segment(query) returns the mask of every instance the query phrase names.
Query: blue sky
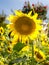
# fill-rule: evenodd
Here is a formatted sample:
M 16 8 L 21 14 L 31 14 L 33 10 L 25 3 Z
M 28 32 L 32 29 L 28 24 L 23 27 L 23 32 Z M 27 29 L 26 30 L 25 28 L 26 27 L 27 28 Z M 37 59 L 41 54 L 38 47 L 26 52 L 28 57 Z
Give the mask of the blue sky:
M 15 10 L 13 9 L 22 9 L 23 5 L 24 5 L 24 1 L 30 1 L 30 4 L 34 3 L 34 4 L 38 2 L 40 2 L 44 4 L 44 5 L 48 5 L 49 7 L 49 0 L 0 0 L 0 13 L 1 13 L 3 9 L 4 11 L 7 15 L 8 15 L 12 13 L 11 10 L 11 9 Z

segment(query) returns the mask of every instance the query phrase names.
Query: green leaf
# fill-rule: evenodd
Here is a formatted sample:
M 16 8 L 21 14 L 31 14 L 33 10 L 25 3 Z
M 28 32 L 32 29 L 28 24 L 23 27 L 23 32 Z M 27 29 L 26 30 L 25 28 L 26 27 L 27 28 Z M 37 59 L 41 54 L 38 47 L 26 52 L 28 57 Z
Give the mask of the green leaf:
M 16 50 L 18 52 L 26 45 L 20 42 L 19 41 L 16 45 L 15 43 L 13 50 Z
M 23 58 L 21 57 L 18 58 L 10 61 L 9 64 L 10 65 L 11 63 L 11 65 L 15 63 L 18 63 L 16 64 L 23 62 L 24 62 L 28 59 L 27 58 L 25 55 Z
M 47 60 L 49 60 L 49 54 L 46 59 Z

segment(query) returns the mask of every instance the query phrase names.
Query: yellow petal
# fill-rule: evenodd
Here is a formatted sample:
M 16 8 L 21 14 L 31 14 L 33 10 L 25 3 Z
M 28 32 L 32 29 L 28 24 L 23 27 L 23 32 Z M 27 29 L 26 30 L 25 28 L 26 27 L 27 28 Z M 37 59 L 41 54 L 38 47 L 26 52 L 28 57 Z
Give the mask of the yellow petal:
M 37 19 L 38 15 L 36 12 L 32 17 L 33 19 Z
M 42 20 L 36 20 L 38 24 L 39 23 L 42 24 Z
M 11 22 L 15 22 L 16 21 L 18 17 L 13 15 L 11 15 L 6 19 L 9 20 Z
M 14 35 L 13 41 L 17 41 L 18 39 L 18 34 Z
M 30 16 L 32 12 L 31 10 L 28 14 L 28 16 Z
M 23 14 L 20 10 L 16 10 L 14 11 L 16 15 L 21 16 Z
M 26 47 L 22 48 L 21 52 L 22 51 L 29 51 L 29 46 L 24 46 Z

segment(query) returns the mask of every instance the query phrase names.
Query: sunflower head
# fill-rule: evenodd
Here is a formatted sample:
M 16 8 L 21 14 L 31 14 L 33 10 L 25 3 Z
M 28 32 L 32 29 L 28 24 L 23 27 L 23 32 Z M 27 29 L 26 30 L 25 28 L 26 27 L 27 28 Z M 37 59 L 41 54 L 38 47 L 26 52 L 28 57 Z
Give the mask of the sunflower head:
M 10 15 L 8 18 L 8 19 L 11 23 L 9 27 L 14 31 L 15 31 L 16 34 L 21 36 L 25 36 L 26 37 L 24 38 L 29 37 L 32 39 L 36 38 L 38 33 L 41 28 L 40 24 L 41 22 L 42 21 L 37 19 L 38 15 L 36 12 L 32 17 L 31 15 L 32 11 L 27 14 L 25 14 L 20 11 L 14 11 L 16 15 Z
M 12 49 L 9 45 L 7 48 L 7 52 L 10 53 L 12 53 Z
M 0 40 L 3 41 L 7 40 L 6 39 L 5 36 L 0 36 Z
M 33 32 L 34 32 L 36 27 L 35 22 L 28 17 L 27 16 L 23 16 L 19 18 L 18 18 L 14 25 L 16 30 L 18 30 L 16 31 L 22 35 L 28 35 Z M 17 24 L 17 25 L 16 26 L 16 24 Z M 33 25 L 34 25 L 34 26 L 33 27 Z
M 35 49 L 34 53 L 35 53 L 34 57 L 38 63 L 38 61 L 42 61 L 46 59 L 46 57 L 42 51 L 37 49 Z
M 3 27 L 0 27 L 0 34 L 3 34 L 4 32 L 4 31 Z

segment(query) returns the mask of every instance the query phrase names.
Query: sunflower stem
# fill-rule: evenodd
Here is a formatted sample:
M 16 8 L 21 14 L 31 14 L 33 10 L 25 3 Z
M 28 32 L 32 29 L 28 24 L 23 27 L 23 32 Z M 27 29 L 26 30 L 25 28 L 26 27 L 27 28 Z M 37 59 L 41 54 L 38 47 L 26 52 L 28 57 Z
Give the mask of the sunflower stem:
M 32 43 L 32 58 L 34 58 L 34 53 L 33 42 Z
M 34 46 L 33 48 L 34 44 L 34 41 L 32 41 L 32 46 L 31 44 L 32 50 L 31 48 L 32 56 L 31 61 L 31 65 L 35 65 L 34 53 Z
M 33 6 L 32 10 L 33 8 L 33 12 L 35 15 L 35 11 Z

